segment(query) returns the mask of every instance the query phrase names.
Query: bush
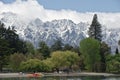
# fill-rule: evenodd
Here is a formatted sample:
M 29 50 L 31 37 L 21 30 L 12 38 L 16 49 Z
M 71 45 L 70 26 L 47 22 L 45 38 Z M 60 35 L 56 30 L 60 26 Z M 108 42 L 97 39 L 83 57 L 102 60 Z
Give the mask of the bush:
M 25 62 L 22 62 L 20 66 L 20 70 L 26 72 L 32 72 L 36 71 L 37 72 L 41 72 L 48 71 L 49 70 L 49 66 L 47 66 L 44 62 L 37 59 L 31 59 Z
M 120 54 L 115 54 L 117 55 L 108 55 L 107 58 L 107 72 L 115 73 L 119 73 L 120 71 Z

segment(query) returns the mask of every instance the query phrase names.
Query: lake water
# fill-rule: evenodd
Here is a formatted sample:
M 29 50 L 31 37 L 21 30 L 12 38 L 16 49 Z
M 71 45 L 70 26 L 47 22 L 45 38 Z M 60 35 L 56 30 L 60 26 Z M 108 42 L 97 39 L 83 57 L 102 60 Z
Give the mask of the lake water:
M 84 77 L 48 77 L 34 78 L 0 78 L 0 80 L 120 80 L 120 77 L 104 77 L 100 76 L 102 77 L 99 76 L 95 77 L 96 76 L 92 77 L 88 76 L 90 77 L 86 76 Z

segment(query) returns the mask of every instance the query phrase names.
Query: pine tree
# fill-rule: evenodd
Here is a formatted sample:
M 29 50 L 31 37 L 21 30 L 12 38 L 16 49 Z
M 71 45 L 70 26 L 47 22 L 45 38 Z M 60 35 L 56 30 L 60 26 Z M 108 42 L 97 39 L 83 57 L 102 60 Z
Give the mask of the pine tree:
M 25 42 L 19 39 L 18 33 L 17 35 L 16 32 L 13 27 L 11 30 L 10 26 L 8 29 L 6 29 L 4 24 L 0 21 L 0 68 L 1 72 L 2 70 L 3 65 L 7 63 L 7 62 L 4 61 L 5 58 L 3 57 L 9 56 L 9 55 L 14 53 L 17 52 L 26 53 L 27 52 Z
M 89 37 L 96 39 L 100 41 L 102 40 L 102 33 L 101 35 L 102 31 L 101 28 L 101 24 L 99 23 L 97 18 L 97 14 L 94 14 L 92 24 L 90 26 L 88 33 Z
M 41 53 L 44 58 L 46 58 L 50 56 L 50 49 L 44 41 L 42 41 L 39 43 L 39 47 L 38 51 Z
M 51 50 L 52 52 L 56 51 L 63 50 L 62 45 L 63 47 L 63 44 L 59 38 L 58 40 L 56 40 L 54 44 L 51 46 Z
M 118 54 L 119 54 L 119 51 L 117 47 L 115 53 Z

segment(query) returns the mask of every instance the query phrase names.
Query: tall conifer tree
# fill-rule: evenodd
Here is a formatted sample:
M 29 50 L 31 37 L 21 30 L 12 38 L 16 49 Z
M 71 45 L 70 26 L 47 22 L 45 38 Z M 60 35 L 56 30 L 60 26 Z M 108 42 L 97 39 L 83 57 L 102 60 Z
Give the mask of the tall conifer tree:
M 92 38 L 96 39 L 100 41 L 102 40 L 102 34 L 101 25 L 98 21 L 97 16 L 97 14 L 94 14 L 93 18 L 92 23 L 90 26 L 88 33 L 89 37 Z

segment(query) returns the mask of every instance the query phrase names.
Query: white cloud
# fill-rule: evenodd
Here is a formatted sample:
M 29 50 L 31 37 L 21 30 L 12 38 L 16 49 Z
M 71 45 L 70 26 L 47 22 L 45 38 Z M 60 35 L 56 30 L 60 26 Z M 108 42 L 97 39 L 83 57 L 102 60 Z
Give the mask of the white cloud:
M 50 21 L 56 19 L 68 19 L 72 20 L 76 23 L 78 23 L 82 21 L 82 22 L 86 22 L 91 23 L 92 19 L 94 13 L 90 12 L 82 13 L 74 11 L 68 10 L 63 10 L 65 9 L 61 10 L 57 11 L 58 10 L 50 10 L 46 9 L 35 0 L 16 0 L 16 2 L 9 4 L 5 4 L 1 2 L 0 3 L 0 14 L 2 14 L 4 12 L 10 12 L 15 13 L 19 15 L 24 17 L 24 19 L 27 18 L 25 19 L 30 19 L 39 18 L 43 21 Z M 98 18 L 100 23 L 107 26 L 109 28 L 116 28 L 114 27 L 120 28 L 120 13 L 105 13 L 95 12 L 98 14 Z

